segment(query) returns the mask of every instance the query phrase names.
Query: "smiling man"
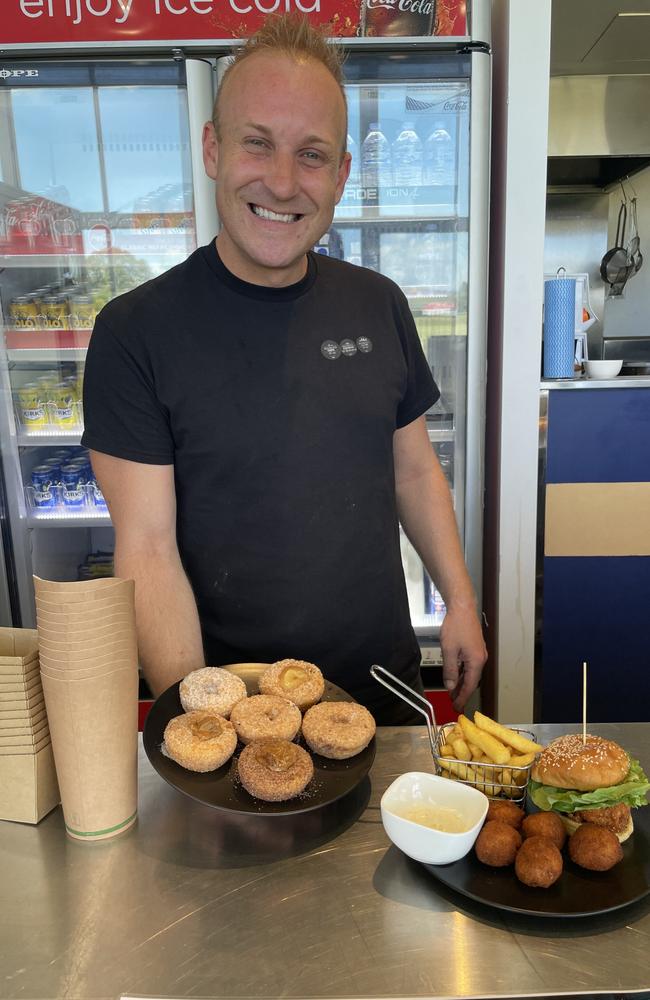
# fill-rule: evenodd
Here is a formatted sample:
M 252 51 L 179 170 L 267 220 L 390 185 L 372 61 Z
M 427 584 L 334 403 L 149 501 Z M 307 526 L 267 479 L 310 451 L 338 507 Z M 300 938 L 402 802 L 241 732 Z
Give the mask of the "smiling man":
M 156 695 L 192 669 L 243 661 L 268 662 L 288 657 L 313 661 L 331 679 L 367 705 L 380 723 L 414 721 L 411 713 L 368 678 L 370 664 L 380 663 L 420 690 L 419 649 L 411 626 L 400 553 L 399 522 L 410 537 L 448 605 L 442 632 L 445 683 L 460 708 L 478 683 L 486 655 L 472 590 L 461 552 L 449 490 L 428 440 L 424 415 L 438 397 L 405 297 L 392 282 L 372 271 L 312 253 L 311 248 L 328 229 L 348 176 L 347 113 L 339 54 L 304 20 L 274 17 L 242 48 L 222 80 L 213 117 L 203 133 L 204 167 L 214 181 L 221 228 L 216 240 L 170 271 L 110 303 L 98 317 L 87 358 L 84 393 L 85 438 L 115 526 L 117 575 L 135 578 L 140 662 Z

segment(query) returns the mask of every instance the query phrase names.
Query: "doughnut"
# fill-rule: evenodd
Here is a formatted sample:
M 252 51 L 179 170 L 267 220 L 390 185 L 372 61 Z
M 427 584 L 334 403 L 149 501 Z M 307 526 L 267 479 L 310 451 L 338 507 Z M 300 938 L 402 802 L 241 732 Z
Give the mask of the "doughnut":
M 247 696 L 246 686 L 242 679 L 224 669 L 216 667 L 205 667 L 193 671 L 181 680 L 179 690 L 182 707 L 187 712 L 198 710 L 211 710 L 227 719 L 234 705 Z
M 272 695 L 256 695 L 238 702 L 233 708 L 230 719 L 240 740 L 245 744 L 267 738 L 279 738 L 292 741 L 300 729 L 302 718 L 299 708 L 289 700 Z
M 164 748 L 169 756 L 184 768 L 197 772 L 213 771 L 223 765 L 233 754 L 237 744 L 237 735 L 231 723 L 213 711 L 207 710 L 199 710 L 175 717 L 169 721 L 164 732 Z
M 273 664 L 266 669 L 259 680 L 259 693 L 279 696 L 288 699 L 304 711 L 319 701 L 324 693 L 324 678 L 318 667 L 311 663 L 304 661 L 292 659 L 284 659 Z
M 325 702 L 314 706 L 307 711 L 303 719 L 302 732 L 305 740 L 312 751 L 326 758 L 339 759 L 347 759 L 361 752 L 370 742 L 376 732 L 376 724 L 370 712 L 364 707 L 354 702 Z
M 305 749 L 294 743 L 281 739 L 267 739 L 248 744 L 240 754 L 238 762 L 238 774 L 244 788 L 254 797 L 268 802 L 283 801 L 296 797 L 306 788 L 313 776 L 314 766 L 311 758 Z

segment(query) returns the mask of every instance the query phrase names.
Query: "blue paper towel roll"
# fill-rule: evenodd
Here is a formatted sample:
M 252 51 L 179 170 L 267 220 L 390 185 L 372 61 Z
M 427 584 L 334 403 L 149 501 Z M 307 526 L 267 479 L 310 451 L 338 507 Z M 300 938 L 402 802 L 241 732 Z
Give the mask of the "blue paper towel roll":
M 544 332 L 543 377 L 548 378 L 571 378 L 574 374 L 575 303 L 576 289 L 576 279 L 561 277 L 545 280 L 544 311 Z

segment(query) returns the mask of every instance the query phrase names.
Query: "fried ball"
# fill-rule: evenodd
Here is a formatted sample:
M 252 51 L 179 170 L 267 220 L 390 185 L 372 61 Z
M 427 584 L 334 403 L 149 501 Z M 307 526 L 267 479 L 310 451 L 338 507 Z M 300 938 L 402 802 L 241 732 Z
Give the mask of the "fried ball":
M 524 811 L 513 802 L 502 800 L 491 800 L 486 817 L 488 821 L 497 820 L 511 826 L 516 829 L 520 828 L 525 815 Z
M 481 862 L 492 867 L 502 867 L 512 864 L 521 845 L 521 835 L 512 826 L 498 820 L 491 820 L 485 823 L 477 839 L 475 846 L 476 855 Z
M 609 830 L 591 823 L 583 823 L 574 834 L 570 837 L 568 847 L 571 860 L 580 866 L 595 871 L 605 871 L 610 869 L 623 858 L 623 850 L 615 834 Z
M 528 816 L 523 820 L 522 831 L 525 840 L 533 836 L 539 836 L 551 841 L 559 850 L 563 849 L 567 834 L 561 819 L 555 812 L 538 812 Z
M 553 842 L 543 837 L 535 835 L 527 837 L 518 852 L 515 861 L 515 872 L 519 880 L 526 885 L 533 887 L 547 888 L 557 881 L 563 871 L 563 861 L 561 853 Z

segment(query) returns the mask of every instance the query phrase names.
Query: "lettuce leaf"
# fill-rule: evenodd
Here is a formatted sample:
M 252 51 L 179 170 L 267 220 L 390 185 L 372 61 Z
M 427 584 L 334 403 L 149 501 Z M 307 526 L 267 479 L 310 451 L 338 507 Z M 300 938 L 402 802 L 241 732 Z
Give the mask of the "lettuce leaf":
M 545 811 L 554 810 L 567 813 L 594 808 L 608 808 L 623 802 L 632 808 L 648 805 L 647 794 L 650 790 L 650 784 L 638 761 L 630 759 L 630 769 L 625 779 L 616 785 L 587 792 L 557 788 L 531 780 L 528 787 L 528 792 L 532 800 L 538 808 Z

